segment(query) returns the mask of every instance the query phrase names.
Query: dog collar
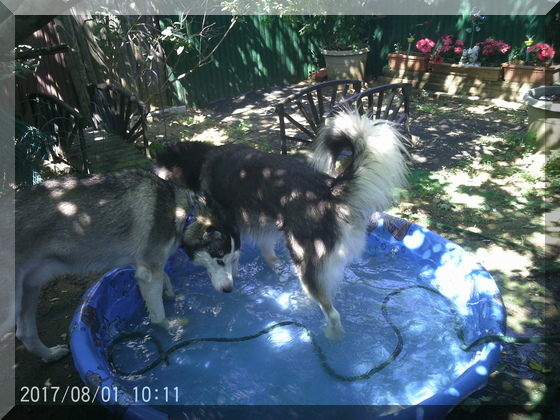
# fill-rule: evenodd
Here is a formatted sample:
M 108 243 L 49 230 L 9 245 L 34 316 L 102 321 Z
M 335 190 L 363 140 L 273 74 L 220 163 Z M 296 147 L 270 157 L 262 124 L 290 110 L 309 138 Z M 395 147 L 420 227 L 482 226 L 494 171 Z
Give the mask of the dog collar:
M 185 221 L 185 224 L 183 230 L 185 230 L 194 222 L 195 218 L 194 211 L 195 213 L 195 207 L 194 205 L 191 211 L 187 217 Z

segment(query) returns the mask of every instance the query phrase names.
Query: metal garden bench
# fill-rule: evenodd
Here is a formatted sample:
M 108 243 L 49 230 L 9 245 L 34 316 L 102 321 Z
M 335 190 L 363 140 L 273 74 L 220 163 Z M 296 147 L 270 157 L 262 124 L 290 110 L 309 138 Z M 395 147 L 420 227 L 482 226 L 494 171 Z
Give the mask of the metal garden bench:
M 339 103 L 360 91 L 363 83 L 359 80 L 343 79 L 328 81 L 307 87 L 283 100 L 274 108 L 279 118 L 282 154 L 287 154 L 288 147 L 287 140 L 308 143 L 312 141 L 330 109 Z
M 379 86 L 368 89 L 358 93 L 340 102 L 329 110 L 327 117 L 331 116 L 345 108 L 350 107 L 355 107 L 358 111 L 360 115 L 366 115 L 373 119 L 382 119 L 393 122 L 400 128 L 403 134 L 410 138 L 409 124 L 410 122 L 410 103 L 412 95 L 412 85 L 409 83 L 397 83 Z
M 45 135 L 34 137 L 44 144 L 32 146 L 45 149 L 48 160 L 54 163 L 64 162 L 72 167 L 75 171 L 89 173 L 89 169 L 85 143 L 84 131 L 86 123 L 84 117 L 75 109 L 54 96 L 41 93 L 33 93 L 23 102 L 29 105 L 30 121 L 37 130 Z
M 282 146 L 282 153 L 287 155 L 287 140 L 292 140 L 309 143 L 313 141 L 318 130 L 326 119 L 347 108 L 356 108 L 360 115 L 365 115 L 373 119 L 382 119 L 393 122 L 406 137 L 411 138 L 409 129 L 410 115 L 410 103 L 412 95 L 412 85 L 408 83 L 387 84 L 360 91 L 361 82 L 348 80 L 336 80 L 311 86 L 283 100 L 275 109 L 279 116 Z M 337 170 L 342 170 L 349 161 L 350 151 L 345 149 L 338 158 Z M 327 106 L 320 107 L 324 102 L 323 92 L 325 88 L 331 88 L 332 92 Z M 298 155 L 306 162 L 310 157 L 310 150 L 299 150 Z M 287 135 L 286 121 L 290 122 L 297 131 L 294 135 Z M 351 83 L 356 93 L 352 95 L 346 95 L 350 90 L 347 83 Z M 338 91 L 338 87 L 343 87 L 342 92 Z M 343 97 L 339 101 L 335 100 L 339 97 Z M 298 113 L 299 119 L 295 118 Z
M 412 95 L 412 85 L 409 83 L 397 83 L 378 86 L 360 92 L 342 101 L 330 109 L 326 116 L 328 118 L 345 109 L 351 108 L 355 108 L 360 115 L 365 115 L 372 119 L 382 119 L 395 123 L 400 132 L 410 140 L 411 136 L 409 129 L 410 117 L 410 103 Z M 349 162 L 350 150 L 343 150 L 338 158 L 337 170 L 340 171 L 344 169 Z
M 105 83 L 88 85 L 88 90 L 90 97 L 93 125 L 96 131 L 86 134 L 88 155 L 96 172 L 104 172 L 110 170 L 117 170 L 129 166 L 143 166 L 147 164 L 149 156 L 147 133 L 147 119 L 148 107 L 138 98 L 125 90 Z
M 117 135 L 125 141 L 129 143 L 133 143 L 140 139 L 145 152 L 148 147 L 148 143 L 146 133 L 146 119 L 148 111 L 147 107 L 140 99 L 123 89 L 103 83 L 95 85 L 93 84 L 88 85 L 88 89 L 92 106 L 93 123 L 96 128 L 102 128 L 108 133 Z

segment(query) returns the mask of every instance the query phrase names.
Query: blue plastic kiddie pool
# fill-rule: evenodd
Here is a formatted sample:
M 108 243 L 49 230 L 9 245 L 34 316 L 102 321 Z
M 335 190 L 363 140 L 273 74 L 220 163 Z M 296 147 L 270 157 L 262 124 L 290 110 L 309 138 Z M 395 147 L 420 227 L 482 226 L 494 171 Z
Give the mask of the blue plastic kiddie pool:
M 347 267 L 344 281 L 334 301 L 346 332 L 342 342 L 330 342 L 322 335 L 323 316 L 318 306 L 302 291 L 284 248 L 279 250 L 279 257 L 286 265 L 277 272 L 269 270 L 256 249 L 244 247 L 233 294 L 221 294 L 214 290 L 204 269 L 192 265 L 181 250 L 169 259 L 166 269 L 178 294 L 175 302 L 166 302 L 167 317 L 188 318 L 191 322 L 170 331 L 150 324 L 131 267 L 125 267 L 107 273 L 87 291 L 72 320 L 70 343 L 77 370 L 95 398 L 109 410 L 127 419 L 206 418 L 266 417 L 275 418 L 343 415 L 352 418 L 422 419 L 441 418 L 470 394 L 485 386 L 500 357 L 501 345 L 490 342 L 478 344 L 466 351 L 465 346 L 484 336 L 505 334 L 506 314 L 499 291 L 490 274 L 461 247 L 418 225 L 384 214 L 372 215 L 364 257 Z

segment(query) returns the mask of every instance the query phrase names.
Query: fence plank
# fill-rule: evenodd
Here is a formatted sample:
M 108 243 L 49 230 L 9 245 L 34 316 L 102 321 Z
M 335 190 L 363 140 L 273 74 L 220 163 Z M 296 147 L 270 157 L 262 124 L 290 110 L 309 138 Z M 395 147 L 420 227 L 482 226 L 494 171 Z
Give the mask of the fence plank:
M 75 32 L 73 26 L 73 21 L 71 16 L 60 16 L 58 22 L 55 19 L 55 24 L 60 37 L 65 43 L 69 44 L 72 48 L 65 56 L 68 70 L 70 74 L 76 95 L 77 103 L 82 115 L 89 121 L 91 118 L 91 113 L 89 109 L 89 96 L 86 87 L 88 83 L 88 77 L 87 70 L 92 68 L 88 65 L 89 53 L 86 58 L 81 52 L 82 50 L 79 45 L 82 40 Z

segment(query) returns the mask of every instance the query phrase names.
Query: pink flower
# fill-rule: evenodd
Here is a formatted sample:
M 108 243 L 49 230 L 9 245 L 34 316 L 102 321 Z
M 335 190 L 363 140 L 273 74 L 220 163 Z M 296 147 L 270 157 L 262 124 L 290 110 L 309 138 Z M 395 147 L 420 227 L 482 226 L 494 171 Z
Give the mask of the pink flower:
M 452 35 L 445 35 L 441 38 L 444 46 L 450 46 L 453 44 L 454 36 Z
M 548 44 L 542 43 L 538 43 L 533 46 L 529 47 L 527 51 L 530 53 L 532 52 L 536 52 L 536 58 L 540 61 L 545 61 L 554 58 L 556 51 Z
M 420 51 L 424 53 L 428 53 L 432 50 L 435 45 L 435 42 L 428 38 L 426 38 L 419 40 L 416 44 L 416 48 Z
M 496 48 L 500 53 L 504 54 L 508 52 L 511 48 L 512 47 L 503 41 L 498 41 L 496 44 Z

